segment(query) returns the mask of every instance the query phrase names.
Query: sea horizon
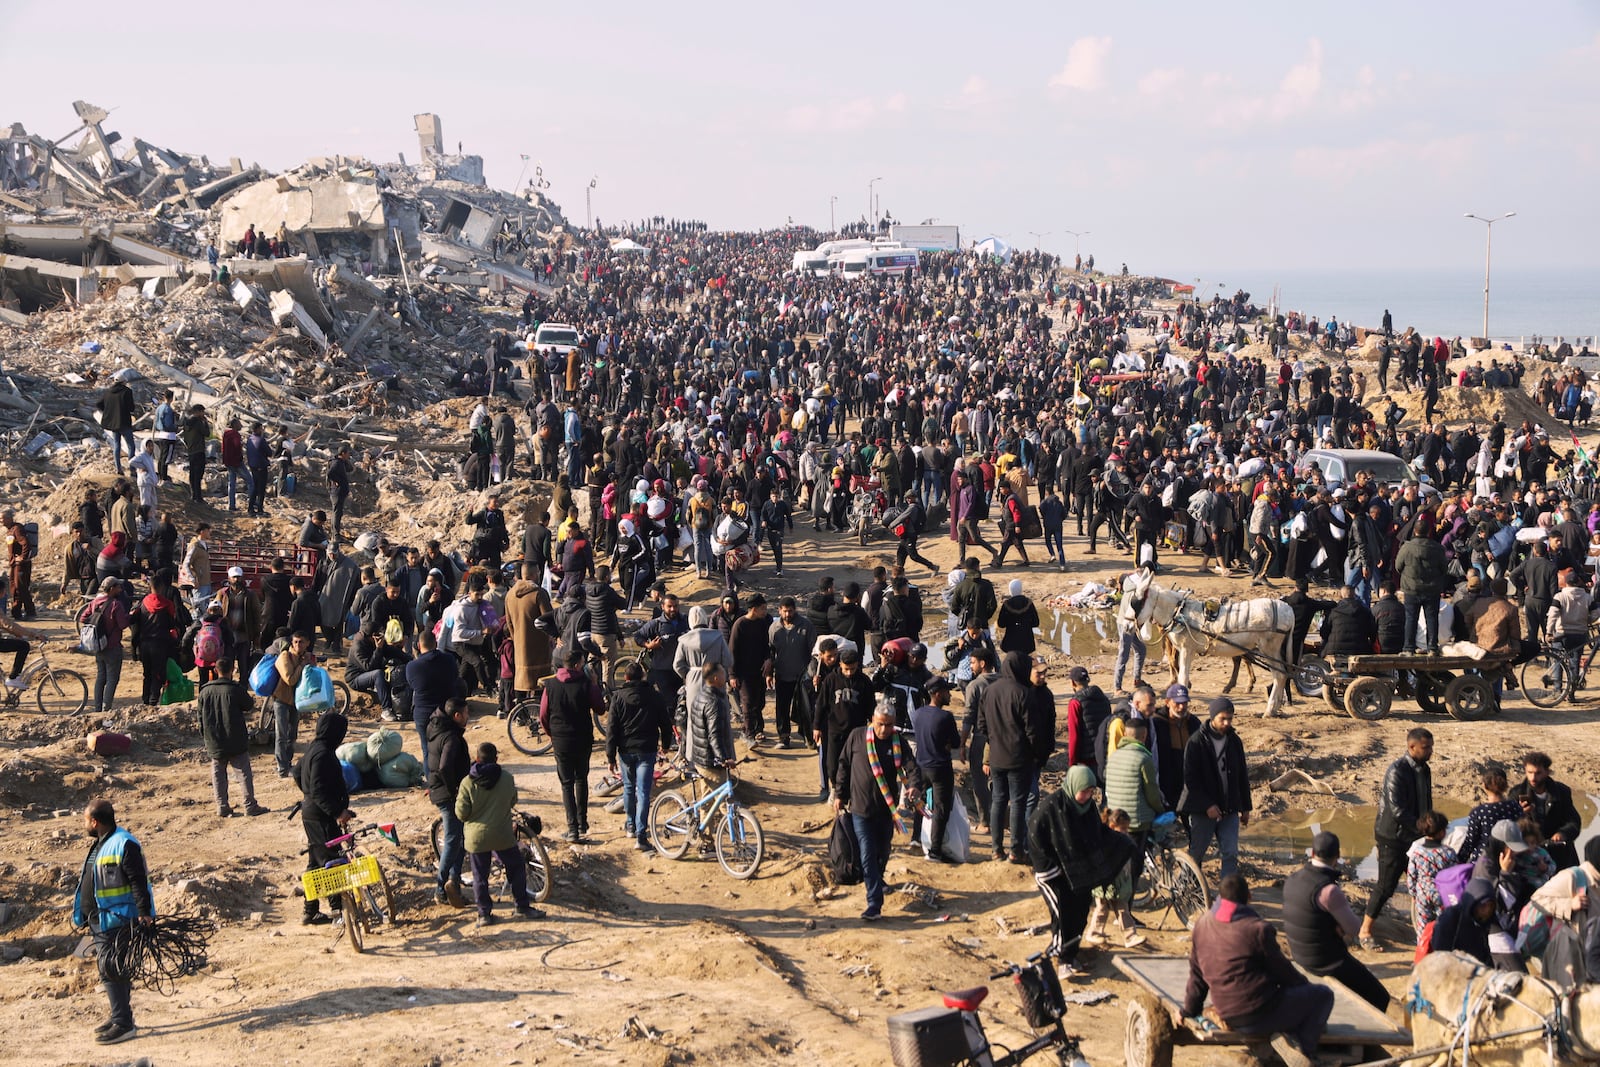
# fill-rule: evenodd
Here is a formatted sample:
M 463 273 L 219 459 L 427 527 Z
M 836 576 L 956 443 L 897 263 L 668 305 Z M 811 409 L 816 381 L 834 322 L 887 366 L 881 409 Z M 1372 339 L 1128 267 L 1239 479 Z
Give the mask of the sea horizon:
M 1218 292 L 1227 297 L 1242 288 L 1258 306 L 1267 307 L 1277 287 L 1279 311 L 1296 311 L 1325 322 L 1330 315 L 1359 327 L 1379 328 L 1385 308 L 1391 312 L 1396 333 L 1411 325 L 1428 336 L 1481 336 L 1483 312 L 1483 276 L 1481 268 L 1397 268 L 1379 269 L 1269 268 L 1193 271 L 1183 275 L 1162 274 L 1189 285 L 1201 278 L 1201 295 L 1207 299 Z M 1495 269 L 1491 277 L 1489 323 L 1490 339 L 1501 341 L 1553 340 L 1559 336 L 1577 347 L 1578 338 L 1593 339 L 1600 331 L 1600 267 L 1549 269 L 1511 268 Z

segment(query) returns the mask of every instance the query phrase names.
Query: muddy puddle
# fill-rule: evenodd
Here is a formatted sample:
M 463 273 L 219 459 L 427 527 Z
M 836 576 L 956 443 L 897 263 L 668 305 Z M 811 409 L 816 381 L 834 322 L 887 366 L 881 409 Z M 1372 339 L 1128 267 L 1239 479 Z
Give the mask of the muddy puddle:
M 1243 834 L 1240 851 L 1261 856 L 1282 864 L 1297 864 L 1306 860 L 1313 835 L 1326 829 L 1339 837 L 1344 861 L 1360 880 L 1373 881 L 1377 879 L 1377 851 L 1373 833 L 1375 807 L 1364 806 L 1359 808 L 1335 809 L 1319 811 L 1291 811 L 1253 821 Z M 1581 856 L 1583 842 L 1600 835 L 1600 797 L 1580 793 L 1573 796 L 1583 826 L 1577 845 Z M 1437 798 L 1437 808 L 1455 823 L 1463 822 L 1474 805 L 1448 798 Z
M 1057 649 L 1077 663 L 1099 655 L 1114 653 L 1116 649 L 1115 619 L 1110 612 L 1062 612 L 1039 608 L 1040 626 L 1035 629 L 1036 642 L 1041 649 L 1048 647 Z M 929 645 L 929 668 L 936 671 L 945 670 L 944 643 L 955 635 L 952 630 L 945 639 Z

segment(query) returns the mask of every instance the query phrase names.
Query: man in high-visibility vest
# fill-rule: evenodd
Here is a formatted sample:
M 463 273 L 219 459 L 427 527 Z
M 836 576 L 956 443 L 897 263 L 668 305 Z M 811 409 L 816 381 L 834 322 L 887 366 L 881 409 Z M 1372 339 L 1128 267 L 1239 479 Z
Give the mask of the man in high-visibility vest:
M 110 1003 L 111 1017 L 95 1030 L 97 1044 L 111 1044 L 129 1040 L 137 1033 L 131 1008 L 132 974 L 127 972 L 122 955 L 132 923 L 150 923 L 154 916 L 152 896 L 143 853 L 137 839 L 117 826 L 112 802 L 102 798 L 91 803 L 85 813 L 85 829 L 93 841 L 85 861 L 76 894 L 73 913 L 74 926 L 92 925 L 100 976 Z

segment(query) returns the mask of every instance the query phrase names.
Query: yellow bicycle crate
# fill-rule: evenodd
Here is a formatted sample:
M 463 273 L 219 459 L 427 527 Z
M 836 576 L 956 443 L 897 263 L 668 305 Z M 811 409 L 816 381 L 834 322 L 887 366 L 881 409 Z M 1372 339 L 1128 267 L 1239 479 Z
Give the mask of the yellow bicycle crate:
M 349 863 L 305 872 L 302 877 L 306 900 L 325 899 L 358 888 L 379 883 L 381 879 L 381 872 L 376 858 L 370 855 L 362 855 L 355 858 Z

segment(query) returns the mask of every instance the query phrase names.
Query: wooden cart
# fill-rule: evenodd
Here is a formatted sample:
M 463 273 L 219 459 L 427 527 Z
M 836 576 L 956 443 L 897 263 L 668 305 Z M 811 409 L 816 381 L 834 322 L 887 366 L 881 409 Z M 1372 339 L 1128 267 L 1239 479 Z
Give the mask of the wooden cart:
M 1499 713 L 1500 705 L 1493 686 L 1498 675 L 1508 675 L 1509 656 L 1486 656 L 1478 659 L 1463 655 L 1412 654 L 1372 654 L 1322 660 L 1312 669 L 1323 676 L 1322 697 L 1330 709 L 1368 722 L 1384 718 L 1390 711 L 1397 696 L 1415 700 L 1420 710 L 1433 714 L 1447 714 L 1461 721 L 1475 721 Z M 1303 660 L 1302 673 L 1308 666 Z
M 1200 1029 L 1182 1017 L 1182 1003 L 1189 977 L 1189 960 L 1182 956 L 1120 956 L 1113 961 L 1118 970 L 1140 987 L 1141 992 L 1129 999 L 1125 1035 L 1125 1061 L 1128 1067 L 1171 1067 L 1174 1044 L 1254 1046 L 1266 1045 L 1272 1035 L 1247 1035 L 1221 1029 Z M 1308 975 L 1309 980 L 1328 986 L 1335 992 L 1335 1003 L 1319 1053 L 1335 1057 L 1346 1063 L 1357 1064 L 1369 1058 L 1363 1050 L 1370 1047 L 1411 1046 L 1411 1035 L 1333 978 Z

